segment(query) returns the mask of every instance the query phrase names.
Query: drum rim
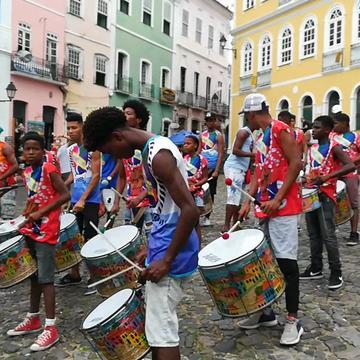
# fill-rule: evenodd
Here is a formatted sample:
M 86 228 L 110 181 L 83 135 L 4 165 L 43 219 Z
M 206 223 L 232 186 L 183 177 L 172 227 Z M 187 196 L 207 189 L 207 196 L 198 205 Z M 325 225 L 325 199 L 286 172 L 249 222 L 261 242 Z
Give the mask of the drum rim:
M 122 312 L 125 306 L 132 301 L 135 295 L 135 291 L 132 289 L 126 288 L 119 291 L 126 290 L 131 290 L 132 292 L 129 298 L 122 304 L 120 308 L 119 308 L 113 313 L 104 319 L 100 322 L 93 326 L 88 328 L 84 328 L 84 324 L 86 320 L 93 311 L 104 302 L 111 298 L 111 296 L 99 304 L 93 309 L 89 312 L 82 323 L 81 329 L 87 332 L 91 332 L 102 325 L 110 320 L 121 312 Z M 118 293 L 118 292 L 112 295 L 112 296 Z
M 250 253 L 257 249 L 262 245 L 265 240 L 266 242 L 266 237 L 264 233 L 261 229 L 258 229 L 254 228 L 254 230 L 258 230 L 262 232 L 263 233 L 263 237 L 260 243 L 253 249 L 245 254 L 244 254 L 239 257 L 229 261 L 225 262 L 222 263 L 222 264 L 210 266 L 202 266 L 198 265 L 198 269 L 211 269 L 223 267 L 227 264 L 231 264 L 242 259 L 243 258 L 247 257 Z
M 60 215 L 72 215 L 75 216 L 75 217 L 71 223 L 67 226 L 62 229 L 60 228 L 60 229 L 59 234 L 64 232 L 65 231 L 70 227 L 74 225 L 74 223 L 77 223 L 76 216 L 76 215 L 72 213 L 68 212 L 69 213 L 64 213 Z M 60 227 L 61 227 L 61 216 L 60 217 Z
M 25 238 L 24 235 L 20 234 L 18 235 L 17 235 L 11 238 L 4 241 L 5 242 L 0 243 L 0 246 L 6 242 L 11 240 L 17 237 L 20 237 L 17 241 L 2 249 L 0 249 L 0 254 L 5 251 L 7 250 Z
M 302 188 L 301 191 L 301 196 L 302 198 L 306 198 L 310 196 L 315 194 L 319 194 L 319 189 L 317 188 Z M 303 190 L 313 190 L 307 194 L 306 193 L 303 197 Z
M 139 238 L 140 234 L 140 232 L 138 228 L 137 227 L 137 232 L 135 237 L 126 244 L 119 248 L 118 247 L 116 252 L 116 250 L 112 250 L 112 251 L 103 255 L 95 256 L 84 256 L 82 253 L 83 248 L 86 246 L 86 243 L 84 245 L 81 249 L 80 252 L 81 257 L 87 260 L 88 259 L 93 259 L 91 260 L 98 259 L 99 259 L 112 255 L 118 251 L 122 251 L 125 249 L 136 240 Z M 88 243 L 93 239 L 90 239 L 87 243 Z
M 15 225 L 9 224 L 15 227 L 11 230 L 3 232 L 0 232 L 0 236 L 12 233 L 13 232 L 19 232 L 19 230 Z M 19 218 L 21 218 L 23 222 L 24 221 L 26 220 L 25 216 L 21 215 L 11 220 L 6 220 L 4 223 L 0 224 L 1 225 L 3 225 L 5 223 L 10 223 L 10 221 L 13 221 Z

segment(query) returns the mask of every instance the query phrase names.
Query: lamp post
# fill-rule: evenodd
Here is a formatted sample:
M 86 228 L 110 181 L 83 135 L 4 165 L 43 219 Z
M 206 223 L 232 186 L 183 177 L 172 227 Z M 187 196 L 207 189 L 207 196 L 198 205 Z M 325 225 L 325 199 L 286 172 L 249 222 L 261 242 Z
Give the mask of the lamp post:
M 4 100 L 0 100 L 0 102 L 10 102 L 14 99 L 17 89 L 13 83 L 14 82 L 10 82 L 6 88 L 6 92 L 8 97 L 8 99 Z
M 221 48 L 224 50 L 229 50 L 233 51 L 234 58 L 236 59 L 237 57 L 237 49 L 235 48 L 225 48 L 225 47 L 227 40 L 224 35 L 222 35 L 219 41 L 220 43 Z

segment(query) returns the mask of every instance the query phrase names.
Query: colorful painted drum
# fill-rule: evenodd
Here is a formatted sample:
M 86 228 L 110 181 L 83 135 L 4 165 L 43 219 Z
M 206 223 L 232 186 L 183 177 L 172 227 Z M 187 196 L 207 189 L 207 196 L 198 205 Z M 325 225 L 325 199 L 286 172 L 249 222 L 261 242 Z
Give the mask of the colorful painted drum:
M 8 220 L 0 224 L 0 244 L 5 241 L 10 239 L 20 234 L 19 233 L 18 229 L 23 225 L 25 221 L 25 217 L 24 216 L 20 216 L 12 220 Z
M 320 203 L 318 194 L 318 190 L 316 189 L 303 188 L 302 191 L 302 209 L 304 213 L 310 212 L 315 210 L 321 207 L 321 203 Z
M 80 232 L 77 224 L 76 217 L 74 214 L 67 213 L 60 216 L 60 232 L 59 241 L 56 247 L 55 258 L 56 268 L 57 272 L 61 272 L 71 268 L 82 260 L 80 253 L 81 248 L 84 243 L 83 237 Z
M 126 288 L 135 288 L 139 287 L 138 281 L 139 270 L 132 268 L 130 264 L 126 261 L 103 239 L 102 235 L 97 235 L 85 244 L 81 250 L 81 255 L 85 260 L 85 262 L 92 276 L 93 282 L 97 282 L 127 269 L 129 270 L 100 284 L 96 288 L 101 296 L 108 297 L 120 290 Z M 133 260 L 139 251 L 143 243 L 138 228 L 132 225 L 124 225 L 105 231 L 104 234 L 119 251 L 131 260 Z
M 82 331 L 88 336 L 92 338 L 96 348 L 106 359 L 135 360 L 143 358 L 148 353 L 150 349 L 145 336 L 145 314 L 143 304 L 135 294 L 135 290 L 125 289 L 113 295 L 100 304 L 87 316 L 82 325 Z
M 285 282 L 275 257 L 262 231 L 257 229 L 246 229 L 231 233 L 228 239 L 219 238 L 203 248 L 199 254 L 199 270 L 218 311 L 223 317 L 240 317 L 254 313 L 268 306 L 283 294 L 285 287 Z
M 37 267 L 36 260 L 32 256 L 25 240 L 23 236 L 19 235 L 0 244 L 0 289 L 11 287 L 26 279 L 37 271 Z
M 346 189 L 346 185 L 344 182 L 339 180 L 336 185 L 336 206 L 335 223 L 336 225 L 340 225 L 345 223 L 351 219 L 353 215 L 353 211 L 351 208 L 351 206 Z
M 206 184 L 202 185 L 202 188 L 204 192 L 204 199 L 203 197 L 204 203 L 204 210 L 202 214 L 200 215 L 206 215 L 212 212 L 212 206 L 213 208 L 212 200 L 208 183 L 204 183 Z

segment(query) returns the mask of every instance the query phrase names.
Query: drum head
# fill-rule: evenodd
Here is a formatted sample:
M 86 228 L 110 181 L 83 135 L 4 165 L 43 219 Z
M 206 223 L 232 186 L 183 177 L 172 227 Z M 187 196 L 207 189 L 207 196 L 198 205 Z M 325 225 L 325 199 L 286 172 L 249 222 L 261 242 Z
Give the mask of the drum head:
M 315 194 L 317 190 L 316 189 L 304 188 L 302 190 L 302 197 L 305 197 L 315 192 Z
M 94 327 L 98 326 L 116 313 L 128 302 L 132 295 L 133 295 L 134 291 L 130 289 L 124 289 L 111 296 L 111 297 L 104 301 L 100 304 L 87 316 L 82 325 L 83 330 L 87 330 Z
M 346 186 L 345 182 L 338 180 L 336 184 L 336 192 L 337 194 L 344 190 Z
M 25 217 L 24 216 L 20 216 L 12 220 L 5 221 L 4 223 L 0 224 L 0 234 L 6 234 L 15 231 L 17 231 L 20 225 L 25 221 Z
M 62 230 L 68 227 L 75 221 L 76 221 L 76 216 L 74 214 L 66 213 L 67 214 L 62 214 L 60 217 L 60 230 Z
M 137 227 L 132 225 L 124 225 L 105 231 L 105 235 L 118 250 L 120 250 L 138 237 L 139 231 Z M 81 256 L 85 258 L 90 258 L 99 257 L 115 252 L 114 248 L 110 245 L 104 239 L 102 235 L 96 235 L 82 247 L 81 252 Z
M 19 241 L 22 237 L 22 235 L 19 235 L 7 240 L 0 244 L 0 253 L 13 245 Z
M 262 231 L 257 229 L 244 229 L 246 230 L 241 230 L 231 233 L 229 239 L 218 238 L 203 248 L 199 253 L 199 267 L 208 267 L 217 266 L 234 260 L 248 253 L 253 250 L 262 242 L 264 235 Z
M 209 185 L 210 184 L 206 183 L 202 185 L 202 188 L 205 192 L 206 191 L 209 189 Z

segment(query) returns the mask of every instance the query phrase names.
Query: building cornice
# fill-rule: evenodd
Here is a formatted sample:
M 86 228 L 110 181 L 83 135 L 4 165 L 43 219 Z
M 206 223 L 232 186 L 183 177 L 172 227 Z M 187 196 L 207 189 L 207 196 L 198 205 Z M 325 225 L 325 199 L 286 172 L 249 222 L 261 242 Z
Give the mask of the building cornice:
M 62 13 L 52 9 L 48 7 L 38 3 L 36 1 L 30 0 L 22 0 L 30 4 L 34 5 L 43 9 L 57 15 L 61 17 L 65 17 L 65 13 Z
M 72 35 L 83 39 L 108 48 L 111 48 L 111 44 L 109 43 L 105 43 L 91 38 L 82 34 L 77 33 L 72 31 L 66 28 L 65 33 L 70 34 Z M 66 39 L 65 39 L 66 41 L 68 40 Z

